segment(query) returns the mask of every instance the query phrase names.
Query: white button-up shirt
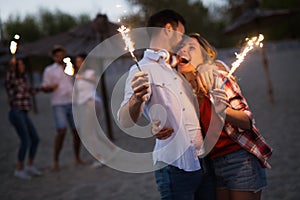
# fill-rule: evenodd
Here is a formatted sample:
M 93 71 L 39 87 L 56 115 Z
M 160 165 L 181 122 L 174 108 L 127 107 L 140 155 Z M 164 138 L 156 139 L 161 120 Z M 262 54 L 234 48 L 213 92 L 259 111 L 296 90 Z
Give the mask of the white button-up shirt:
M 64 73 L 64 67 L 57 63 L 53 63 L 46 68 L 43 75 L 43 81 L 42 85 L 45 86 L 52 86 L 56 84 L 58 84 L 58 88 L 53 91 L 51 95 L 51 105 L 63 105 L 72 103 L 73 83 L 73 77 L 70 76 Z
M 202 146 L 203 142 L 199 121 L 199 112 L 197 100 L 188 82 L 175 70 L 160 57 L 158 52 L 150 50 L 146 50 L 143 58 L 139 63 L 143 71 L 148 72 L 150 84 L 150 93 L 147 100 L 144 105 L 143 110 L 143 114 L 152 121 L 153 120 L 161 120 L 161 126 L 171 127 L 175 130 L 172 136 L 165 140 L 156 139 L 156 142 L 153 154 L 154 165 L 158 160 L 186 171 L 194 171 L 201 168 L 197 155 L 198 156 L 204 153 Z M 131 87 L 131 81 L 134 75 L 138 70 L 135 65 L 131 67 L 126 83 L 124 99 L 120 106 L 125 105 L 133 94 L 133 91 Z

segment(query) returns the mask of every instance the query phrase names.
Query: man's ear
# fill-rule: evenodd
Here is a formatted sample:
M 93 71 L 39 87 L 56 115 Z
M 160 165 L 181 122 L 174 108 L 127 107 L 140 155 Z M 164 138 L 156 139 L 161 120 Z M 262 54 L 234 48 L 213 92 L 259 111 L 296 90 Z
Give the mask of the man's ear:
M 173 30 L 174 32 L 172 25 L 169 23 L 167 23 L 164 27 L 164 33 L 167 35 L 172 35 Z

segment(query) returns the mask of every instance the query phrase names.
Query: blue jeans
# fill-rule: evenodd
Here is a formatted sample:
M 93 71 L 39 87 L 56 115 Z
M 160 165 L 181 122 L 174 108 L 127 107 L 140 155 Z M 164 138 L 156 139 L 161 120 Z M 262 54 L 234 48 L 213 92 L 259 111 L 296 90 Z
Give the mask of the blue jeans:
M 165 167 L 156 171 L 155 172 L 155 176 L 158 187 L 162 200 L 215 200 L 215 183 L 214 176 L 213 172 L 209 170 L 209 171 L 201 169 L 196 171 L 189 172 L 185 171 L 173 166 L 169 165 Z
M 72 108 L 72 104 L 66 104 L 64 105 L 53 105 L 52 107 L 54 115 L 54 117 L 56 128 L 57 130 L 62 129 L 66 129 L 68 124 L 72 130 L 76 129 L 73 117 Z
M 18 153 L 18 160 L 22 162 L 25 160 L 25 156 L 28 149 L 29 149 L 29 157 L 30 159 L 34 159 L 37 149 L 39 142 L 39 137 L 33 124 L 27 113 L 28 112 L 24 110 L 12 109 L 9 113 L 9 118 L 10 122 L 14 127 L 21 141 Z

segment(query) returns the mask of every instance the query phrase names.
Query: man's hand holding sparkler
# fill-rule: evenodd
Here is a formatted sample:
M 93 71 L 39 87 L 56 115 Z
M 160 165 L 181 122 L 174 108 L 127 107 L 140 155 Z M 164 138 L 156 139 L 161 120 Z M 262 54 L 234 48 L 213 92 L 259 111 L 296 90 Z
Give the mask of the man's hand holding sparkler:
M 141 103 L 147 100 L 147 95 L 148 95 L 150 91 L 149 87 L 150 87 L 149 83 L 149 79 L 148 74 L 147 72 L 142 71 L 137 73 L 136 73 L 133 78 L 131 84 L 131 86 L 134 92 L 134 95 L 133 95 L 136 101 Z
M 150 87 L 148 73 L 143 71 L 141 71 L 134 74 L 134 75 L 131 82 L 131 86 L 134 93 L 133 94 L 129 100 L 120 110 L 120 115 L 123 116 L 120 120 L 121 125 L 125 128 L 128 128 L 134 126 L 137 122 L 142 112 L 142 107 L 143 103 L 147 100 L 149 92 L 150 92 Z

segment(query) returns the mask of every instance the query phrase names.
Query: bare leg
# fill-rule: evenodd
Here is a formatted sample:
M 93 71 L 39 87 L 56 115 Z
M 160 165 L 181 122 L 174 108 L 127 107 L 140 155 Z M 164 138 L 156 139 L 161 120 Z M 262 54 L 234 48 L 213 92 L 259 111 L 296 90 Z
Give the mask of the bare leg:
M 20 161 L 18 161 L 16 170 L 20 171 L 24 169 L 24 162 Z
M 255 192 L 241 191 L 230 191 L 230 199 L 233 200 L 260 200 L 261 198 L 261 191 L 254 193 Z
M 58 171 L 59 169 L 59 155 L 62 148 L 66 132 L 66 129 L 59 129 L 55 138 L 54 151 L 54 158 L 53 169 L 54 171 Z
M 33 160 L 32 158 L 29 158 L 27 164 L 28 166 L 32 166 L 34 161 Z
M 225 189 L 217 189 L 216 192 L 216 200 L 230 200 L 230 191 Z
M 81 141 L 76 129 L 74 129 L 72 130 L 73 134 L 73 146 L 75 157 L 75 163 L 77 164 L 81 164 L 85 163 L 80 159 L 80 153 Z

